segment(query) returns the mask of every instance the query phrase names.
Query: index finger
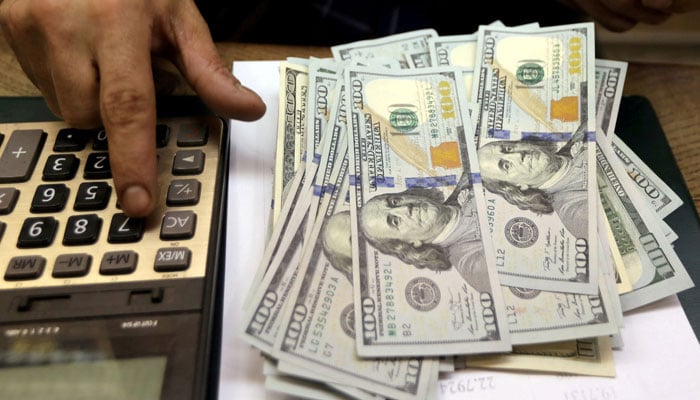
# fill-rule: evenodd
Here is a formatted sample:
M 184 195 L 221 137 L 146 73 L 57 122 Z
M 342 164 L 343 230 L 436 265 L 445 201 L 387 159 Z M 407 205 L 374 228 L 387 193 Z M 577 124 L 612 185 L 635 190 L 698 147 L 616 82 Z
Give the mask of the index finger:
M 129 23 L 127 27 L 119 24 L 112 29 L 104 29 L 108 34 L 98 39 L 95 51 L 100 77 L 100 111 L 103 124 L 108 137 L 110 162 L 115 189 L 122 209 L 127 215 L 135 217 L 147 216 L 154 209 L 157 195 L 157 173 L 155 141 L 156 110 L 155 91 L 152 74 L 150 49 L 151 39 L 147 23 L 138 24 L 139 18 L 135 18 L 136 23 Z

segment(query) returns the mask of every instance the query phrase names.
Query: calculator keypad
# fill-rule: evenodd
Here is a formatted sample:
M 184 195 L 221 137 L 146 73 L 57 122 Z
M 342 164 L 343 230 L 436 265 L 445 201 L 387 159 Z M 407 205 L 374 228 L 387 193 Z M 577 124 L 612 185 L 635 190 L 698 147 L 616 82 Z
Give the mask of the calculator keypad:
M 214 204 L 217 190 L 223 190 L 216 184 L 224 129 L 223 120 L 213 117 L 160 119 L 155 134 L 160 192 L 159 207 L 147 218 L 129 218 L 119 208 L 113 187 L 109 162 L 107 137 L 103 129 L 89 130 L 74 129 L 61 122 L 0 124 L 0 290 L 9 289 L 202 277 L 206 273 L 212 212 L 219 204 Z

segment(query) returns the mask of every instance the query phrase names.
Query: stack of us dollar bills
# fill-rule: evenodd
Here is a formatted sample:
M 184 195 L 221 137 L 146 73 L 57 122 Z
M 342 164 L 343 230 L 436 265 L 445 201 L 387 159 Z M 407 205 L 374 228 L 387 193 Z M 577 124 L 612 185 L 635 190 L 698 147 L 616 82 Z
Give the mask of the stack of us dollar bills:
M 266 387 L 307 398 L 416 399 L 433 398 L 440 372 L 464 368 L 486 368 L 608 376 L 616 375 L 612 352 L 623 345 L 620 333 L 624 313 L 694 286 L 672 245 L 677 236 L 663 220 L 683 202 L 614 132 L 628 64 L 622 61 L 595 59 L 593 23 L 540 27 L 537 23 L 509 28 L 496 21 L 469 35 L 441 36 L 431 28 L 331 47 L 333 58 L 290 59 L 280 62 L 279 111 L 272 213 L 264 254 L 245 302 L 238 333 L 265 356 Z

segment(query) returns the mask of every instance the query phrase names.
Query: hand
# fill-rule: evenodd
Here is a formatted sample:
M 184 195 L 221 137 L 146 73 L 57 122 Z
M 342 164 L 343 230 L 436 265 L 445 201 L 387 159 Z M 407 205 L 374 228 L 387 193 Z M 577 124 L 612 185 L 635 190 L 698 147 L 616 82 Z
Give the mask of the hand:
M 664 21 L 670 16 L 673 11 L 670 5 L 666 8 L 660 3 L 671 3 L 673 0 L 559 0 L 564 4 L 581 11 L 587 14 L 602 26 L 614 32 L 624 32 L 634 27 L 637 23 L 658 24 Z M 675 0 L 683 2 L 694 2 L 698 0 Z
M 188 82 L 210 108 L 223 117 L 253 121 L 265 113 L 265 105 L 257 94 L 241 85 L 221 59 L 211 38 L 208 27 L 192 0 L 0 0 L 0 24 L 7 40 L 11 45 L 25 73 L 43 94 L 51 111 L 76 128 L 104 127 L 108 136 L 110 161 L 115 188 L 122 210 L 128 215 L 136 217 L 145 216 L 152 212 L 157 200 L 157 183 L 155 137 L 156 114 L 154 85 L 151 64 L 151 55 L 163 56 L 173 62 Z

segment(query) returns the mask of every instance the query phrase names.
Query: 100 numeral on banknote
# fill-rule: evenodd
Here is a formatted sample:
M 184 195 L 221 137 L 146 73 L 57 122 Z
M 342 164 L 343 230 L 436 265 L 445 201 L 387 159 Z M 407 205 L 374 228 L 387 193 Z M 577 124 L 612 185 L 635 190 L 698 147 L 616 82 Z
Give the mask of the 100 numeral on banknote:
M 345 71 L 351 133 L 351 164 L 350 169 L 354 296 L 358 352 L 361 356 L 438 355 L 501 351 L 510 349 L 509 334 L 504 322 L 504 307 L 494 262 L 493 250 L 485 239 L 485 206 L 467 111 L 461 71 L 452 68 L 428 69 L 407 72 L 351 67 Z

